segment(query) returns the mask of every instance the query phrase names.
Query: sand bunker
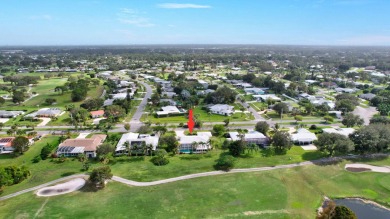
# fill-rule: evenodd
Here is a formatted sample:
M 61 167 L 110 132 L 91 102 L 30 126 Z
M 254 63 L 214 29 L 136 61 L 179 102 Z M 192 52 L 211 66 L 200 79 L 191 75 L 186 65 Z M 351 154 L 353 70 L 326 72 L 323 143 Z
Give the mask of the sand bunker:
M 390 173 L 390 167 L 382 167 L 365 164 L 346 164 L 345 169 L 352 172 L 363 172 L 368 171 L 377 172 L 386 173 Z
M 78 190 L 84 186 L 86 182 L 83 178 L 77 178 L 61 184 L 59 184 L 43 188 L 38 190 L 36 194 L 39 196 L 53 196 L 60 195 L 72 192 Z

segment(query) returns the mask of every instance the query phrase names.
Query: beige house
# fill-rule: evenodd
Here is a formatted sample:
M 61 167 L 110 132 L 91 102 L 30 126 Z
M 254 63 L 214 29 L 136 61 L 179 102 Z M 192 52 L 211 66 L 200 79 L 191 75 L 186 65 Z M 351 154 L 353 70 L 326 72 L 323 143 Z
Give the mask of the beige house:
M 81 139 L 68 139 L 64 141 L 64 142 L 60 144 L 57 150 L 57 155 L 60 156 L 64 155 L 64 156 L 68 157 L 77 156 L 80 154 L 85 154 L 88 158 L 96 157 L 96 153 L 97 147 L 101 145 L 104 141 L 106 139 L 107 135 L 99 134 L 95 134 L 97 135 L 93 135 L 91 138 Z

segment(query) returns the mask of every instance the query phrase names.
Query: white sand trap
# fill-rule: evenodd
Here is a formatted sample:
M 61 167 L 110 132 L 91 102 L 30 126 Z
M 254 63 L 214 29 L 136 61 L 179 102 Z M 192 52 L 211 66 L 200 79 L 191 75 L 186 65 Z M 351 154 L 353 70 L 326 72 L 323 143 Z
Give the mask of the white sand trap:
M 365 164 L 346 164 L 345 167 L 348 170 L 352 172 L 373 171 L 372 172 L 390 173 L 390 167 L 382 167 Z M 359 170 L 357 171 L 353 171 L 353 169 Z M 361 170 L 363 171 L 358 171 Z
M 60 195 L 72 192 L 78 190 L 84 186 L 86 182 L 83 178 L 76 178 L 64 183 L 55 185 L 53 186 L 46 187 L 38 190 L 36 194 L 39 196 L 45 196 L 45 197 L 49 196 L 53 196 Z

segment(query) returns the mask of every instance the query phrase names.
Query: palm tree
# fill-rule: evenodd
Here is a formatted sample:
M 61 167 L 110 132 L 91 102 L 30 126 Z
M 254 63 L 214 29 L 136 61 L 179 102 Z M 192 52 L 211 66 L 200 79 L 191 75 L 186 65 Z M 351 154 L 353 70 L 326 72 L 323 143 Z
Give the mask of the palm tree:
M 129 157 L 130 155 L 131 157 L 131 146 L 129 142 L 127 140 L 126 142 L 125 140 L 124 145 L 127 151 Z
M 196 150 L 199 145 L 199 143 L 197 142 L 193 142 L 191 145 L 191 152 L 192 154 L 195 150 L 196 152 Z
M 151 157 L 153 153 L 152 154 L 153 149 L 153 145 L 152 144 L 148 144 L 150 145 L 147 145 L 147 149 L 150 154 Z

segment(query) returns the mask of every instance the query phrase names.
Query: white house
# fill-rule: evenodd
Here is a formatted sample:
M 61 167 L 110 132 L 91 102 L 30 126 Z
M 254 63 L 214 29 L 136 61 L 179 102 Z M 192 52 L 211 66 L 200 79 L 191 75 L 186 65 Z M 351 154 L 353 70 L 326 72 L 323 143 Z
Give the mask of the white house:
M 241 140 L 241 137 L 243 137 L 243 140 L 248 144 L 252 144 L 260 145 L 265 146 L 263 145 L 268 145 L 269 139 L 263 134 L 257 131 L 250 131 L 247 133 L 243 134 L 243 136 L 239 136 L 241 135 L 237 132 L 229 132 L 230 138 L 234 141 Z
M 212 136 L 211 132 L 198 132 L 197 135 L 193 135 L 185 136 L 187 135 L 180 136 L 178 140 L 179 142 L 179 152 L 182 153 L 201 153 L 207 151 L 211 149 L 211 146 L 209 141 Z
M 313 142 L 313 141 L 317 140 L 317 138 L 315 134 L 311 132 L 306 129 L 301 128 L 297 130 L 297 132 L 291 135 L 292 139 L 293 142 L 301 145 L 304 144 L 312 144 Z
M 163 106 L 165 107 L 161 107 L 161 111 L 157 111 L 156 113 L 158 116 L 165 115 L 178 114 L 182 114 L 186 112 L 187 111 L 183 109 L 179 109 L 175 106 Z
M 202 80 L 198 80 L 198 83 L 202 85 L 204 89 L 207 89 L 209 85 L 206 81 Z
M 209 109 L 211 113 L 222 115 L 229 116 L 233 114 L 234 112 L 234 107 L 226 104 L 215 104 L 217 105 L 210 106 Z
M 350 136 L 348 135 L 351 134 L 355 132 L 355 129 L 351 128 L 325 128 L 323 129 L 322 129 L 324 133 L 334 133 L 346 136 Z
M 122 154 L 126 154 L 128 153 L 128 149 L 126 146 L 127 143 L 131 150 L 142 150 L 139 146 L 143 144 L 152 148 L 146 149 L 155 151 L 158 145 L 159 137 L 157 136 L 152 136 L 147 134 L 143 134 L 128 132 L 130 133 L 123 134 L 116 147 L 115 154 L 117 155 Z
M 281 98 L 278 97 L 274 94 L 264 94 L 262 95 L 252 95 L 253 98 L 257 101 L 267 101 L 269 99 L 276 101 L 281 101 Z
M 24 117 L 49 117 L 51 118 L 56 117 L 62 114 L 64 112 L 61 109 L 57 108 L 43 108 L 35 112 L 27 115 Z
M 245 88 L 244 90 L 247 94 L 262 95 L 266 93 L 261 89 L 259 88 Z

